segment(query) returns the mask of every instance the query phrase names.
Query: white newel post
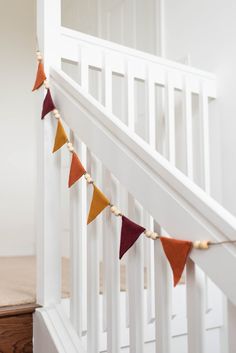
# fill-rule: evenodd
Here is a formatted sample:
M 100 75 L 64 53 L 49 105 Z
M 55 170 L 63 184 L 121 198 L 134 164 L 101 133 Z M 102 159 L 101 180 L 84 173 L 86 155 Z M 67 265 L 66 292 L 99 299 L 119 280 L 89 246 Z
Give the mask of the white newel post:
M 38 139 L 38 161 L 37 159 L 38 175 L 37 189 L 38 195 L 38 204 L 37 251 L 37 303 L 44 305 L 48 305 L 60 302 L 61 292 L 61 265 L 60 242 L 60 219 L 59 215 L 60 211 L 60 153 L 52 154 L 52 147 L 54 139 L 56 126 L 56 122 L 49 113 L 42 122 L 40 119 L 40 114 L 43 100 L 45 95 L 45 91 L 42 86 L 39 91 L 34 94 L 38 96 L 37 114 L 38 113 L 37 119 L 38 123 L 37 127 Z M 37 36 L 39 49 L 44 57 L 45 74 L 49 77 L 49 68 L 52 64 L 55 67 L 60 67 L 59 40 L 61 20 L 61 0 L 37 0 Z

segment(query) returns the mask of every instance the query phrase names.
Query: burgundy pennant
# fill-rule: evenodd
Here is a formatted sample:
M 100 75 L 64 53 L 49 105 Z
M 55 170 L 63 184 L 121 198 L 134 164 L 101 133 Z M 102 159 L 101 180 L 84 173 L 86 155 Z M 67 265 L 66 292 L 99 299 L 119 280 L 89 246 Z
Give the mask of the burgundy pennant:
M 52 99 L 51 94 L 49 89 L 48 88 L 43 104 L 43 106 L 41 118 L 42 120 L 47 114 L 55 109 L 55 106 Z
M 130 220 L 124 216 L 122 216 L 122 227 L 121 232 L 120 251 L 119 258 L 121 259 L 123 256 L 128 250 L 136 241 L 139 237 L 145 230 L 145 228 L 144 228 Z

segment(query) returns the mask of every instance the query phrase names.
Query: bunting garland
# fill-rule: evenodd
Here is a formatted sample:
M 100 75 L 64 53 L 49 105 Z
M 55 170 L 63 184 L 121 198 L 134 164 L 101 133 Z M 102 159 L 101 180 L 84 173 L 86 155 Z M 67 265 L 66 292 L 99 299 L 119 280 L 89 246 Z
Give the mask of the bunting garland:
M 145 231 L 145 228 L 144 228 L 130 220 L 124 216 L 122 216 L 122 220 L 121 237 L 120 247 L 119 258 L 121 259 L 123 256 L 128 250 L 137 240 L 141 234 Z
M 42 113 L 41 118 L 42 119 L 49 113 L 55 109 L 55 106 L 53 101 L 51 95 L 50 89 L 47 89 L 47 93 L 44 100 L 43 105 Z
M 69 188 L 79 180 L 86 172 L 78 157 L 76 153 L 72 150 L 72 157 L 70 171 L 68 185 Z
M 93 182 L 93 186 L 94 188 L 92 200 L 88 217 L 87 222 L 87 224 L 90 224 L 106 207 L 110 205 L 110 201 L 107 198 L 97 187 Z
M 60 118 L 59 120 L 58 118 L 58 122 L 56 134 L 54 143 L 53 152 L 53 153 L 60 149 L 62 146 L 68 142 L 69 142 L 68 138 L 65 131 Z
M 46 75 L 45 75 L 43 63 L 40 61 L 39 60 L 38 66 L 36 78 L 33 89 L 31 90 L 34 91 L 40 88 L 43 84 L 46 79 Z
M 62 123 L 60 115 L 54 104 L 44 70 L 43 61 L 41 53 L 37 51 L 38 68 L 34 85 L 32 92 L 38 89 L 44 84 L 47 91 L 43 104 L 41 119 L 43 119 L 50 111 L 58 121 L 53 150 L 53 154 L 60 149 L 63 145 L 67 144 L 68 150 L 72 154 L 68 185 L 70 189 L 83 175 L 87 183 L 93 185 L 93 194 L 87 221 L 89 225 L 108 205 L 112 214 L 122 219 L 119 259 L 121 259 L 124 255 L 135 243 L 142 233 L 148 238 L 155 240 L 160 239 L 165 254 L 169 262 L 173 272 L 174 286 L 176 286 L 180 279 L 182 274 L 188 257 L 192 249 L 208 249 L 210 245 L 214 245 L 226 243 L 234 243 L 235 241 L 211 242 L 207 240 L 193 242 L 184 240 L 180 240 L 172 238 L 163 237 L 155 232 L 148 230 L 132 221 L 123 215 L 116 206 L 112 205 L 108 199 L 95 184 L 91 177 L 86 171 L 77 155 L 71 142 L 69 141 Z
M 192 242 L 170 238 L 162 237 L 160 237 L 161 242 L 165 253 L 172 269 L 173 273 L 174 282 L 174 286 L 176 286 L 180 279 L 182 275 L 188 256 L 192 248 Z

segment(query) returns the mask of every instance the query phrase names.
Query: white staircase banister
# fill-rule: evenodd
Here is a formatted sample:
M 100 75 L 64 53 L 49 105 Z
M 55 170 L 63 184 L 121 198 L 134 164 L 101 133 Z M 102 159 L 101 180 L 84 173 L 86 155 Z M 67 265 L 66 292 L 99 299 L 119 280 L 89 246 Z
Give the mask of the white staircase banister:
M 65 27 L 61 27 L 61 42 L 60 46 L 61 50 L 61 58 L 68 60 L 78 62 L 78 46 L 84 46 L 88 51 L 88 64 L 92 67 L 103 67 L 103 55 L 104 51 L 109 52 L 112 58 L 112 71 L 116 72 L 122 75 L 127 71 L 122 58 L 131 58 L 133 67 L 134 75 L 137 72 L 140 79 L 145 79 L 146 73 L 146 66 L 147 64 L 155 70 L 152 70 L 158 78 L 159 83 L 165 85 L 166 77 L 164 72 L 171 72 L 174 77 L 174 83 L 176 89 L 183 89 L 182 75 L 188 77 L 191 89 L 193 93 L 199 93 L 201 88 L 199 84 L 199 80 L 204 80 L 206 84 L 206 91 L 209 97 L 214 98 L 216 97 L 216 76 L 211 73 L 169 60 L 124 46 L 79 32 Z M 136 60 L 136 65 L 134 65 L 134 60 Z
M 173 167 L 147 144 L 136 135 L 131 133 L 128 128 L 88 94 L 83 92 L 82 88 L 60 70 L 51 69 L 51 83 L 54 94 L 55 100 L 66 122 L 75 133 L 84 140 L 86 144 L 103 162 L 145 208 L 169 233 L 176 237 L 193 240 L 202 239 L 216 240 L 236 238 L 236 219 L 179 171 Z M 220 258 L 224 265 L 224 271 L 231 271 L 234 265 L 236 253 L 233 246 L 213 246 L 209 251 L 203 252 L 194 250 L 191 254 L 193 261 L 200 266 L 213 281 L 223 289 L 228 297 L 236 304 L 236 280 L 220 274 L 222 264 L 216 263 L 215 258 Z M 163 205 L 168 205 L 167 210 L 163 209 Z M 149 196 L 156 194 L 156 199 Z M 145 185 L 145 192 L 141 191 Z M 121 165 L 125 166 L 125 172 Z

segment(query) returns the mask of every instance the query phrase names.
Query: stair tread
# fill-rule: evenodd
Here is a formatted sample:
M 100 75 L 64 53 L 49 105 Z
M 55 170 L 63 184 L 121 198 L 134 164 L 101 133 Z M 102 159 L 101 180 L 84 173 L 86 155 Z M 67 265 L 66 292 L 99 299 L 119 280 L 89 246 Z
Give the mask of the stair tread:
M 26 314 L 32 314 L 35 310 L 36 308 L 40 307 L 39 305 L 35 304 L 24 304 L 22 305 L 14 305 L 2 307 L 0 307 L 0 318 L 3 317 L 10 316 L 14 316 Z

